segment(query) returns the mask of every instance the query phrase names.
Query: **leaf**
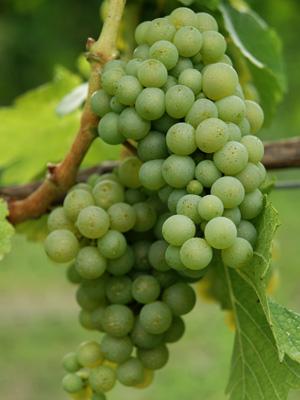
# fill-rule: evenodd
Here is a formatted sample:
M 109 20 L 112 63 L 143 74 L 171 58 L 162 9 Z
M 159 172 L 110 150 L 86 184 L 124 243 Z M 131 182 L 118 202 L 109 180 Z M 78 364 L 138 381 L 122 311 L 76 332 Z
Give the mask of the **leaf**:
M 87 97 L 88 91 L 88 86 L 87 82 L 77 86 L 77 87 L 64 97 L 58 105 L 56 109 L 57 114 L 61 116 L 67 115 L 76 110 L 83 104 Z
M 26 235 L 27 239 L 29 240 L 36 241 L 44 241 L 47 236 L 48 232 L 47 224 L 48 214 L 37 219 L 31 220 L 26 221 L 16 226 L 16 231 L 17 233 Z
M 203 7 L 212 10 L 217 10 L 217 9 L 220 5 L 221 1 L 219 0 L 195 0 L 195 4 L 199 9 L 199 11 L 203 11 Z
M 0 199 L 0 262 L 4 257 L 4 255 L 8 253 L 11 249 L 11 239 L 14 234 L 14 230 L 13 226 L 9 223 L 7 219 L 6 219 L 9 213 L 8 212 L 8 208 L 6 203 L 4 200 Z

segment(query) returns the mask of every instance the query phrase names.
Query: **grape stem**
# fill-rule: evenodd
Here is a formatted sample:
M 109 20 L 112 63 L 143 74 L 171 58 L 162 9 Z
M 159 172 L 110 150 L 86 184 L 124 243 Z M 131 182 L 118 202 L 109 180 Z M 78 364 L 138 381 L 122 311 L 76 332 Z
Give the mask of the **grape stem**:
M 90 98 L 93 92 L 100 88 L 99 75 L 104 64 L 111 59 L 115 58 L 117 54 L 117 38 L 126 0 L 110 0 L 108 4 L 108 13 L 98 40 L 88 39 L 87 44 L 87 57 L 91 64 L 91 71 L 89 82 L 88 97 L 82 115 L 79 129 L 72 145 L 62 162 L 56 165 L 51 164 L 48 168 L 48 172 L 44 181 L 39 185 L 26 197 L 20 200 L 16 199 L 9 201 L 9 210 L 10 214 L 9 219 L 15 224 L 31 218 L 36 218 L 43 214 L 49 209 L 50 205 L 54 203 L 75 183 L 79 167 L 84 157 L 96 136 L 96 128 L 99 121 L 98 117 L 92 112 L 90 104 Z

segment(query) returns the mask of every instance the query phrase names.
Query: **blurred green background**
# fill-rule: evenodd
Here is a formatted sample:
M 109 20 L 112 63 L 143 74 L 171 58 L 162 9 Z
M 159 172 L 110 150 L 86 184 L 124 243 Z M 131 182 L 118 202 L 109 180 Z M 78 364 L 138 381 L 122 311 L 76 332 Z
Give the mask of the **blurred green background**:
M 40 244 L 28 242 L 25 237 L 19 235 L 15 237 L 13 250 L 0 265 L 0 398 L 8 400 L 62 400 L 66 398 L 59 385 L 63 372 L 59 362 L 63 354 L 74 349 L 80 341 L 97 336 L 83 331 L 77 323 L 77 307 L 74 300 L 74 289 L 65 281 L 63 268 L 50 263 L 46 258 Z M 56 2 L 48 0 L 1 0 L 0 6 L 0 105 L 10 105 L 16 96 L 51 79 L 54 68 L 58 63 L 75 71 L 78 56 L 84 48 L 85 40 L 88 36 L 96 36 L 98 29 L 97 13 L 99 1 L 93 0 L 88 3 L 79 0 Z M 169 400 L 225 400 L 224 389 L 228 376 L 233 336 L 224 321 L 225 317 L 214 304 L 206 304 L 199 299 L 196 309 L 186 318 L 187 332 L 183 340 L 172 346 L 171 359 L 167 367 L 156 374 L 155 384 L 145 391 L 117 388 L 110 396 L 110 400 Z M 300 124 L 300 75 L 299 26 L 300 4 L 297 0 L 276 1 L 272 0 L 251 0 L 253 7 L 270 25 L 274 26 L 282 38 L 290 89 L 271 127 L 263 131 L 263 138 L 274 139 L 298 135 Z M 279 211 L 282 224 L 278 232 L 279 257 L 275 262 L 280 272 L 280 287 L 276 294 L 277 298 L 290 307 L 300 311 L 300 296 L 298 285 L 300 219 L 299 215 L 300 191 L 274 191 L 271 198 Z M 288 171 L 276 175 L 281 179 L 289 179 L 299 177 L 299 171 Z M 300 399 L 299 392 L 290 394 L 290 400 Z

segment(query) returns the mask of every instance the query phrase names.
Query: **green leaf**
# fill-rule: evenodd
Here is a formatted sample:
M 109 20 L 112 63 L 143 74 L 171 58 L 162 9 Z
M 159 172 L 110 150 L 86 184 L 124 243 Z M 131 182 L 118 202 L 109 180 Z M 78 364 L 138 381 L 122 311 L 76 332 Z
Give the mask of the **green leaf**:
M 195 5 L 197 8 L 197 5 L 200 11 L 203 7 L 212 10 L 217 10 L 220 5 L 221 1 L 222 0 L 195 0 Z
M 0 199 L 0 262 L 4 257 L 4 255 L 8 253 L 11 249 L 11 239 L 14 234 L 14 229 L 12 225 L 7 221 L 8 212 L 8 208 L 6 203 L 4 200 Z
M 48 230 L 47 225 L 48 214 L 37 219 L 31 220 L 26 221 L 16 226 L 16 231 L 17 233 L 26 235 L 27 239 L 29 240 L 36 241 L 44 241 L 48 234 Z

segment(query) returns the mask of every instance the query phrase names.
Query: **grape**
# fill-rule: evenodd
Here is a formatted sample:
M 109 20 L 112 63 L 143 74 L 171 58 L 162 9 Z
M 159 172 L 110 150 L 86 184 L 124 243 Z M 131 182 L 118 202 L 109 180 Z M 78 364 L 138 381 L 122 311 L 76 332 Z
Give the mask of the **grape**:
M 139 24 L 135 30 L 135 40 L 138 45 L 143 44 L 147 42 L 147 36 L 149 28 L 151 24 L 151 21 L 143 21 L 143 22 Z
M 183 188 L 194 178 L 195 164 L 192 158 L 188 156 L 170 155 L 164 162 L 162 166 L 162 173 L 163 177 L 167 184 L 175 188 Z
M 216 217 L 208 222 L 205 228 L 205 238 L 212 247 L 216 249 L 225 249 L 231 246 L 234 242 L 237 236 L 237 229 L 234 223 L 230 219 L 223 217 Z
M 118 97 L 114 96 L 111 99 L 110 104 L 111 110 L 115 113 L 119 114 L 125 109 L 125 105 L 121 104 L 121 102 L 116 98 Z
M 47 221 L 47 225 L 49 232 L 51 232 L 55 230 L 66 229 L 64 230 L 74 231 L 74 226 L 70 220 L 67 217 L 63 207 L 58 207 L 51 211 L 51 212 L 48 217 Z
M 152 349 L 138 349 L 137 352 L 137 356 L 140 360 L 145 368 L 147 368 L 152 370 L 156 370 L 161 368 L 166 365 L 167 362 L 169 358 L 169 352 L 166 346 L 167 345 L 162 344 Z
M 75 372 L 79 370 L 81 366 L 80 365 L 78 362 L 76 353 L 72 352 L 65 355 L 62 362 L 63 368 L 68 372 Z
M 148 133 L 151 125 L 149 121 L 147 121 L 140 117 L 134 108 L 125 108 L 120 115 L 119 120 L 119 130 L 122 135 L 127 139 L 140 140 L 145 137 Z
M 102 86 L 106 93 L 112 96 L 116 94 L 118 82 L 125 74 L 124 70 L 120 68 L 113 68 L 115 69 L 110 69 L 102 73 L 101 80 Z
M 244 169 L 238 174 L 237 173 L 236 178 L 240 180 L 240 181 L 243 185 L 246 193 L 254 190 L 260 186 L 261 182 L 261 172 L 259 168 L 254 164 L 252 163 L 248 163 Z
M 178 56 L 178 51 L 175 45 L 172 43 L 166 40 L 161 40 L 156 42 L 151 46 L 149 54 L 152 59 L 156 59 L 165 65 L 168 71 L 169 70 L 173 68 L 174 68 L 178 61 L 179 55 Z
M 135 108 L 137 112 L 140 116 L 146 120 L 155 120 L 161 118 L 165 111 L 165 96 L 163 90 L 158 88 L 150 87 L 141 91 L 136 100 Z
M 111 180 L 119 183 L 118 177 L 117 177 L 116 173 L 112 172 L 105 173 L 98 177 L 96 181 L 94 183 L 93 187 L 98 183 L 104 180 Z
M 261 161 L 263 157 L 264 153 L 264 146 L 261 140 L 258 138 L 252 135 L 245 135 L 241 140 L 241 142 L 247 149 L 249 157 L 249 161 L 253 163 L 257 163 Z
M 126 64 L 123 60 L 117 59 L 113 59 L 115 60 L 111 60 L 104 64 L 103 72 L 105 72 L 109 70 L 118 69 L 124 69 L 124 68 Z
M 75 258 L 79 250 L 79 244 L 74 234 L 67 230 L 63 229 L 59 229 L 51 232 L 47 237 L 45 243 L 45 250 L 50 259 L 58 263 L 63 263 L 71 261 Z
M 222 175 L 213 162 L 214 161 L 208 160 L 202 160 L 196 167 L 195 172 L 195 176 L 200 183 L 205 187 L 208 188 L 212 186 Z
M 95 203 L 93 197 L 88 191 L 81 189 L 77 189 L 68 193 L 64 200 L 63 206 L 65 214 L 66 214 L 67 218 L 71 220 L 72 221 L 76 221 L 77 218 L 81 210 Z
M 153 276 L 157 279 L 159 283 L 162 288 L 166 288 L 177 282 L 179 278 L 177 273 L 171 269 L 167 271 L 153 271 Z
M 158 190 L 164 186 L 165 186 L 165 182 L 162 175 L 162 167 L 164 160 L 159 159 L 161 160 L 151 160 L 144 163 L 141 168 L 139 174 L 140 181 L 144 187 L 150 190 Z
M 126 239 L 124 235 L 120 232 L 115 230 L 109 230 L 106 234 L 97 241 L 97 245 L 100 252 L 103 256 L 109 259 L 116 259 L 120 257 L 125 253 L 127 246 Z
M 238 124 L 242 121 L 245 116 L 246 109 L 245 102 L 237 96 L 233 95 L 224 98 L 216 102 L 216 105 L 218 110 L 219 118 L 227 122 L 232 122 L 236 124 Z
M 153 127 L 158 131 L 161 132 L 166 133 L 171 126 L 176 122 L 176 120 L 172 118 L 166 113 L 161 117 L 161 118 L 152 122 Z
M 179 84 L 184 85 L 190 88 L 194 93 L 196 95 L 200 93 L 202 85 L 202 76 L 201 72 L 191 68 L 190 69 L 186 69 L 180 73 L 182 74 L 179 75 L 178 82 Z
M 249 220 L 253 219 L 259 215 L 263 208 L 264 204 L 264 197 L 260 190 L 258 189 L 257 189 L 252 192 L 247 193 L 243 201 L 240 205 L 240 209 L 241 213 L 243 219 Z
M 261 178 L 261 186 L 264 183 L 266 178 L 267 174 L 266 170 L 264 166 L 261 162 L 258 162 L 256 165 L 258 168 L 260 172 Z
M 185 267 L 181 260 L 180 255 L 180 247 L 169 245 L 166 251 L 165 256 L 166 261 L 169 266 L 174 269 L 178 271 L 181 271 L 185 269 Z
M 75 393 L 79 392 L 84 388 L 83 383 L 80 377 L 77 375 L 73 373 L 68 373 L 70 374 L 65 375 L 63 379 L 62 384 L 64 390 L 69 393 Z
M 173 215 L 166 220 L 163 226 L 162 231 L 164 239 L 170 244 L 176 246 L 181 246 L 187 240 L 193 237 L 196 232 L 196 228 L 194 223 L 191 219 L 186 216 L 182 215 Z
M 162 90 L 165 92 L 166 92 L 172 87 L 177 85 L 178 83 L 177 79 L 173 76 L 169 75 L 167 79 L 167 82 L 162 86 Z M 168 114 L 164 114 L 166 115 L 172 120 L 173 120 Z M 158 130 L 159 128 L 162 132 L 163 128 L 162 130 L 159 126 Z
M 81 286 L 80 286 L 77 291 L 76 294 L 76 298 L 77 302 L 81 308 L 87 311 L 93 311 L 99 306 L 100 302 L 99 300 L 91 297 L 85 289 Z
M 129 337 L 127 336 L 120 338 L 116 338 L 112 336 L 106 334 L 103 338 L 101 344 L 101 348 L 104 355 L 106 359 L 115 362 L 119 364 L 124 362 L 129 359 L 133 349 L 132 343 Z
M 172 41 L 173 38 L 176 31 L 175 27 L 169 22 L 168 18 L 159 18 L 152 20 L 149 27 L 147 31 L 146 40 L 149 45 L 153 45 L 155 42 L 162 41 L 160 40 Z
M 138 157 L 143 161 L 147 161 L 166 158 L 168 156 L 168 152 L 165 135 L 159 132 L 155 131 L 150 131 L 148 135 L 138 143 L 137 152 Z
M 200 223 L 201 219 L 199 214 L 198 211 L 198 207 L 200 200 L 201 202 L 201 197 L 196 195 L 190 194 L 189 194 L 180 198 L 177 204 L 176 210 L 177 214 L 182 215 L 184 215 L 188 217 L 195 223 Z
M 238 125 L 237 125 L 233 123 L 229 122 L 228 125 L 228 130 L 229 134 L 228 139 L 230 141 L 237 141 L 237 142 L 241 141 L 242 136 L 241 131 Z
M 216 62 L 220 60 L 224 56 L 227 46 L 225 39 L 223 35 L 216 31 L 206 31 L 202 33 L 203 37 L 203 44 L 201 50 L 202 57 L 206 64 Z
M 209 31 L 218 31 L 218 25 L 214 17 L 209 14 L 204 12 L 201 12 L 196 14 L 197 18 L 197 25 L 198 29 L 202 32 Z
M 140 58 L 134 58 L 130 60 L 129 60 L 126 66 L 125 71 L 127 75 L 131 75 L 132 76 L 137 77 L 137 71 L 139 66 L 142 62 L 143 60 Z
M 203 186 L 198 180 L 194 179 L 189 182 L 186 188 L 186 189 L 189 194 L 193 194 L 198 195 L 202 193 L 203 191 Z
M 187 194 L 186 190 L 182 189 L 176 189 L 172 191 L 168 198 L 167 204 L 168 202 L 168 208 L 172 213 L 176 213 L 176 210 L 178 202 L 181 198 Z
M 149 275 L 141 275 L 135 279 L 132 285 L 132 295 L 134 299 L 138 302 L 143 304 L 147 304 L 152 302 L 156 300 L 159 296 L 160 292 L 160 286 L 157 280 L 153 276 Z
M 142 164 L 140 160 L 136 157 L 132 156 L 133 157 L 128 157 L 121 162 L 118 169 L 118 176 L 121 183 L 125 186 L 135 189 L 139 187 L 141 185 L 139 179 L 139 171 Z
M 190 125 L 186 123 L 180 122 L 182 123 L 177 123 L 172 126 L 168 131 L 166 137 L 166 142 L 168 147 L 170 151 L 178 155 L 184 156 L 189 155 L 195 151 L 197 147 L 195 140 L 195 132 L 194 128 Z
M 192 310 L 195 305 L 196 301 L 196 296 L 194 291 L 187 283 L 180 282 L 173 285 L 168 288 L 163 292 L 162 299 L 170 308 L 173 314 L 177 316 L 183 315 L 188 313 Z
M 150 87 L 159 88 L 165 84 L 167 80 L 168 74 L 167 70 L 163 63 L 155 59 L 149 59 L 142 62 L 138 69 L 138 78 L 141 84 L 146 87 Z
M 82 279 L 82 278 L 78 273 L 76 269 L 75 264 L 71 264 L 68 268 L 66 273 L 68 281 L 73 284 L 77 284 L 81 283 Z
M 202 40 L 203 42 L 202 35 L 198 29 L 192 26 L 184 26 L 179 28 L 176 33 L 174 37 L 173 42 L 177 49 L 180 56 L 187 57 L 191 57 L 197 54 L 200 50 L 202 46 Z
M 160 334 L 166 332 L 170 326 L 172 321 L 172 314 L 169 306 L 161 301 L 155 301 L 157 302 L 150 303 L 143 306 L 140 313 L 140 322 L 143 327 L 148 333 L 153 334 Z
M 253 246 L 255 245 L 257 237 L 257 231 L 254 225 L 249 221 L 245 220 L 241 220 L 240 223 L 237 228 L 238 236 L 238 237 L 242 238 L 246 240 Z
M 174 68 L 170 70 L 170 74 L 175 78 L 179 78 L 180 74 L 186 69 L 191 69 L 193 68 L 193 64 L 191 60 L 189 58 L 179 57 L 178 61 Z
M 133 229 L 138 232 L 144 232 L 150 230 L 155 224 L 157 217 L 155 210 L 150 205 L 145 202 L 141 202 L 133 205 L 136 215 L 136 222 Z
M 148 259 L 148 255 L 150 248 L 151 244 L 152 243 L 145 240 L 140 240 L 142 241 L 138 241 L 133 244 L 133 248 L 135 259 L 135 268 L 138 270 L 144 271 L 150 269 L 150 264 Z
M 146 200 L 146 197 L 144 193 L 137 189 L 127 189 L 125 193 L 125 200 L 128 204 L 132 205 L 143 201 Z
M 120 202 L 121 203 L 116 203 L 111 206 L 108 210 L 108 214 L 110 219 L 110 223 L 111 229 L 116 230 L 120 232 L 126 232 L 132 229 L 135 224 L 136 220 L 136 215 L 133 207 L 126 203 Z
M 264 122 L 264 114 L 259 104 L 251 100 L 247 100 L 245 101 L 246 109 L 246 117 L 248 120 L 250 124 L 251 132 L 252 134 L 256 134 L 261 128 Z
M 93 328 L 98 330 L 100 331 L 104 331 L 102 322 L 105 309 L 106 309 L 106 304 L 104 305 L 102 305 L 92 311 L 91 312 L 91 321 L 93 325 Z
M 110 302 L 110 303 L 115 304 L 127 304 L 131 302 L 132 301 L 132 297 L 131 292 L 132 283 L 130 278 L 126 276 L 120 276 L 116 277 L 110 277 L 107 282 L 106 287 L 106 296 Z
M 211 188 L 211 194 L 212 194 L 220 198 L 225 208 L 235 208 L 241 204 L 245 196 L 245 191 L 243 186 L 239 180 L 233 177 L 225 176 L 227 177 L 222 177 L 216 180 L 213 184 Z
M 239 208 L 238 207 L 234 207 L 236 208 L 225 209 L 223 213 L 223 217 L 225 217 L 231 220 L 235 223 L 236 227 L 237 226 L 240 224 L 241 220 L 241 213 Z
M 246 240 L 242 238 L 237 238 L 234 242 L 231 247 L 222 250 L 222 259 L 225 265 L 236 269 L 244 267 L 248 265 L 251 260 L 253 256 L 253 250 L 251 244 Z
M 91 99 L 91 105 L 92 111 L 100 117 L 102 117 L 109 112 L 110 112 L 110 96 L 103 90 L 101 89 L 97 91 L 92 94 Z
M 76 223 L 78 229 L 82 235 L 90 239 L 94 239 L 102 237 L 108 230 L 110 225 L 109 215 L 105 210 L 99 207 L 95 206 L 88 206 L 80 211 Z
M 95 247 L 91 246 L 87 246 L 80 249 L 77 255 L 76 260 L 76 268 L 78 272 L 83 278 L 88 279 L 95 279 L 101 276 L 105 272 L 107 264 L 106 260 L 98 251 Z
M 208 221 L 216 217 L 222 216 L 224 209 L 224 207 L 222 201 L 217 197 L 213 195 L 207 195 L 201 198 L 200 199 L 198 205 L 198 211 L 201 218 L 207 221 Z
M 104 360 L 104 356 L 98 343 L 94 341 L 87 341 L 82 343 L 79 347 L 77 351 L 77 359 L 80 365 L 84 367 L 93 368 L 98 365 L 102 364 Z
M 211 248 L 208 244 L 207 241 L 201 238 L 191 238 L 186 241 L 181 248 L 180 252 L 180 256 L 181 260 L 185 267 L 194 270 L 200 270 L 204 268 L 209 264 L 212 259 L 213 254 Z
M 178 29 L 183 26 L 192 26 L 197 27 L 198 23 L 197 17 L 195 13 L 190 9 L 186 7 L 180 7 L 173 10 L 169 17 L 169 19 L 174 26 Z
M 111 368 L 103 365 L 95 368 L 91 370 L 89 377 L 89 383 L 94 392 L 102 394 L 102 392 L 106 392 L 111 390 L 114 386 L 116 381 L 116 375 L 115 371 Z
M 143 88 L 142 87 L 140 83 L 136 77 L 128 75 L 124 75 L 117 83 L 117 89 L 115 94 L 116 98 L 121 104 L 129 106 L 133 106 L 138 96 L 141 92 Z
M 172 117 L 177 119 L 185 117 L 192 106 L 194 102 L 195 98 L 194 94 L 192 90 L 186 86 L 182 85 L 175 85 L 168 89 L 165 96 L 166 108 L 167 113 Z
M 228 139 L 228 127 L 226 123 L 221 120 L 217 118 L 208 118 L 200 123 L 197 128 L 195 137 L 198 148 L 202 151 L 206 153 L 211 153 L 215 152 L 220 149 L 224 146 Z
M 235 175 L 242 171 L 246 166 L 248 162 L 248 154 L 247 150 L 244 145 L 238 142 L 230 141 L 225 144 L 221 149 L 214 154 L 213 160 L 217 168 L 222 172 L 227 175 Z
M 199 99 L 194 102 L 194 103 L 187 114 L 185 119 L 187 123 L 191 124 L 194 128 L 197 128 L 200 123 L 205 120 L 211 118 L 217 118 L 218 116 L 218 111 L 216 105 L 211 101 L 207 99 Z
M 105 287 L 107 279 L 107 275 L 105 274 L 99 278 L 92 280 L 84 280 L 79 288 L 84 292 L 92 299 L 94 299 L 101 303 L 103 303 L 105 299 Z
M 135 260 L 134 255 L 132 248 L 128 246 L 124 254 L 120 257 L 116 259 L 110 260 L 108 260 L 107 269 L 108 272 L 113 275 L 118 276 L 127 274 L 132 268 L 134 264 Z
M 226 64 L 222 63 L 216 63 L 207 66 L 203 72 L 203 78 L 202 83 L 203 91 L 208 98 L 214 100 L 219 100 L 224 97 L 232 95 L 235 91 L 238 84 L 238 76 L 235 70 L 230 66 Z
M 95 200 L 97 206 L 101 207 L 106 210 L 111 206 L 116 203 L 124 201 L 124 190 L 122 186 L 117 182 L 110 180 L 103 180 L 95 185 L 93 189 L 93 193 Z
M 91 400 L 106 400 L 106 396 L 102 393 L 94 393 L 92 396 Z
M 177 316 L 174 316 L 170 327 L 164 334 L 164 341 L 168 343 L 172 343 L 176 342 L 181 339 L 185 331 L 185 326 L 184 322 L 182 318 Z
M 90 193 L 92 193 L 92 186 L 88 183 L 82 182 L 78 182 L 80 183 L 75 184 L 69 191 L 80 189 L 82 189 L 88 191 Z
M 141 323 L 139 318 L 137 318 L 135 322 L 135 324 L 131 333 L 131 339 L 134 345 L 140 348 L 145 349 L 150 349 L 154 348 L 159 345 L 162 341 L 163 336 L 160 334 L 152 334 L 147 332 L 143 327 Z
M 119 365 L 116 371 L 118 381 L 124 385 L 127 386 L 134 386 L 142 382 L 144 378 L 144 369 L 142 364 L 140 360 L 132 357 L 123 363 Z
M 149 250 L 149 255 L 148 255 L 151 266 L 155 269 L 159 271 L 165 271 L 170 269 L 165 259 L 165 253 L 168 246 L 168 244 L 163 240 L 159 240 L 154 242 L 153 242 Z
M 114 304 L 108 306 L 105 310 L 103 314 L 102 324 L 105 332 L 115 337 L 123 337 L 127 335 L 132 330 L 134 322 L 134 317 L 133 313 L 130 308 L 124 305 Z
M 92 318 L 92 311 L 88 311 L 83 309 L 81 309 L 78 317 L 80 325 L 84 328 L 88 330 L 94 330 L 98 328 L 94 325 Z
M 240 124 L 239 125 L 241 132 L 243 136 L 245 135 L 249 135 L 250 133 L 250 124 L 247 118 L 244 118 Z
M 150 48 L 148 44 L 143 44 L 136 47 L 133 53 L 133 56 L 138 59 L 145 60 L 149 57 L 149 52 Z M 138 73 L 138 70 L 137 71 Z

